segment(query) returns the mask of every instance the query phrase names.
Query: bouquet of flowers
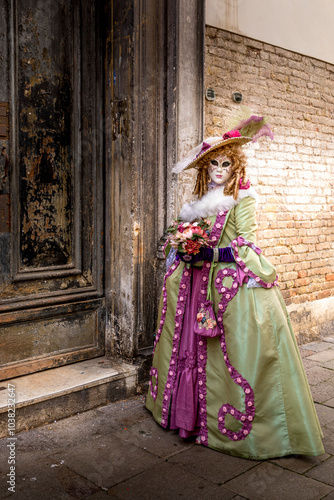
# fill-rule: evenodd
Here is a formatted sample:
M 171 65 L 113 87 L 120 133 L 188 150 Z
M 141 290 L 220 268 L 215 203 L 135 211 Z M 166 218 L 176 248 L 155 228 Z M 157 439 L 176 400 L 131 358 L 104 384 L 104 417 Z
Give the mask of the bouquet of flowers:
M 202 218 L 199 222 L 184 222 L 179 218 L 171 222 L 171 226 L 167 229 L 168 236 L 168 240 L 172 248 L 176 249 L 178 251 L 191 255 L 195 255 L 199 253 L 201 247 L 209 247 L 208 240 L 210 232 L 211 220 Z

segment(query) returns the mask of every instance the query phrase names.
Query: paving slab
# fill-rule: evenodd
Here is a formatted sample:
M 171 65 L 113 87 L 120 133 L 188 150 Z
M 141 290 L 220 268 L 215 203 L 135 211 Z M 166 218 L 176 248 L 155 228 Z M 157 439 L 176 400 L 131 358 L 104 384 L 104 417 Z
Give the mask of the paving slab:
M 204 500 L 230 499 L 235 498 L 235 493 L 227 489 L 223 486 L 219 486 L 180 468 L 178 465 L 167 462 L 162 463 L 112 488 L 112 493 L 116 494 L 118 498 L 125 498 L 131 500 L 173 500 L 180 497 L 191 500 Z
M 334 500 L 334 490 L 330 493 L 328 494 L 330 495 L 326 495 L 322 500 Z
M 109 494 L 105 491 L 99 491 L 96 493 L 93 494 L 95 495 L 88 496 L 89 500 L 110 500 L 110 498 L 120 498 L 118 497 L 117 497 L 111 493 Z
M 143 396 L 137 396 L 128 400 L 119 401 L 108 406 L 92 410 L 69 417 L 38 428 L 38 436 L 50 439 L 55 446 L 62 448 L 81 444 L 85 441 L 93 440 L 102 435 L 106 435 L 117 431 L 121 429 L 126 429 L 144 418 L 151 419 L 151 415 L 143 406 Z
M 334 370 L 334 360 L 329 360 L 331 361 L 328 361 L 324 363 L 322 363 L 322 367 L 323 366 L 332 370 Z
M 53 448 L 53 452 L 58 448 L 60 449 L 75 445 L 84 441 L 82 440 L 90 440 L 95 438 L 99 428 L 99 422 L 98 417 L 101 415 L 97 413 L 95 409 L 87 412 L 82 413 L 51 423 L 39 428 L 30 431 L 26 433 L 20 433 L 18 436 L 19 441 L 23 435 L 27 446 L 29 437 L 30 435 L 32 441 L 51 442 Z
M 329 348 L 329 349 L 319 352 L 308 357 L 309 360 L 318 362 L 320 364 L 326 363 L 326 362 L 334 360 L 334 348 Z
M 333 343 L 334 345 L 334 336 L 327 336 L 329 337 L 324 337 L 322 340 L 325 342 Z
M 322 426 L 324 426 L 334 421 L 334 409 L 322 404 L 315 403 L 315 407 L 317 412 L 318 418 L 321 425 Z
M 309 385 L 316 385 L 320 382 L 333 378 L 334 380 L 334 374 L 332 370 L 319 366 L 316 365 L 305 369 Z
M 304 358 L 302 359 L 303 365 L 305 370 L 311 368 L 318 366 L 318 363 L 316 361 L 312 361 L 308 359 L 310 358 Z
M 110 423 L 110 430 L 107 429 L 108 432 L 113 432 L 121 429 L 128 428 L 137 423 L 145 419 L 153 419 L 152 415 L 145 407 L 146 396 L 141 395 L 127 399 L 122 401 L 118 401 L 112 404 L 98 408 L 97 411 L 101 413 Z
M 334 457 L 330 457 L 325 461 L 307 472 L 306 471 L 306 476 L 310 477 L 334 487 Z
M 109 499 L 115 495 L 110 495 L 107 493 L 103 491 L 100 491 L 96 493 L 88 497 L 86 497 L 90 500 L 111 500 Z
M 331 399 L 327 401 L 326 402 L 326 406 L 328 406 L 334 408 L 334 398 Z
M 252 469 L 231 480 L 224 484 L 225 487 L 230 489 L 250 500 L 320 500 L 334 489 L 331 486 L 323 484 L 313 479 L 290 471 L 268 462 L 264 462 Z
M 322 426 L 323 433 L 325 437 L 330 435 L 334 435 L 334 421 L 333 421 L 328 424 L 324 426 Z
M 54 446 L 51 440 L 42 434 L 40 434 L 38 429 L 25 433 L 21 433 L 15 436 L 15 454 L 20 466 L 21 467 L 33 460 L 38 460 L 47 457 L 55 451 Z M 6 438 L 0 439 L 0 471 L 8 471 L 8 460 L 9 454 L 7 445 L 11 442 Z M 1 489 L 0 491 L 0 499 L 1 497 Z
M 259 461 L 249 460 L 230 456 L 211 449 L 196 445 L 193 448 L 172 457 L 167 461 L 176 465 L 177 465 L 184 470 L 195 473 L 196 475 L 205 479 L 213 483 L 220 484 L 224 483 L 228 480 L 235 477 L 260 463 Z
M 303 359 L 308 357 L 312 355 L 312 354 L 316 354 L 316 351 L 312 351 L 302 348 L 305 346 L 299 346 L 299 348 L 300 354 Z
M 61 452 L 55 454 L 51 457 L 59 463 L 62 462 L 66 466 L 95 484 L 102 487 L 109 488 L 140 473 L 156 464 L 160 459 L 154 455 L 131 444 L 127 443 L 113 435 L 106 435 L 95 439 L 93 443 L 85 442 L 70 449 L 65 449 Z
M 142 449 L 144 449 L 155 455 L 165 458 L 181 451 L 194 447 L 194 439 L 190 440 L 187 440 L 180 438 L 177 431 L 163 429 L 152 417 L 140 422 L 126 429 L 123 429 L 113 434 L 125 441 L 133 444 Z
M 317 384 L 310 387 L 314 402 L 319 403 L 324 403 L 334 397 L 334 377 L 331 377 L 331 378 L 323 382 Z
M 31 460 L 22 462 L 20 458 L 19 464 L 16 470 L 16 484 L 15 493 L 9 492 L 6 486 L 6 476 L 1 473 L 1 498 L 12 498 L 16 500 L 47 500 L 45 499 L 60 500 L 82 499 L 96 492 L 99 488 L 94 484 L 74 472 L 62 464 L 58 464 L 49 459 L 41 460 Z
M 320 352 L 325 350 L 331 348 L 331 346 L 329 342 L 321 341 L 317 341 L 315 342 L 311 342 L 307 344 L 300 346 L 300 350 L 302 351 L 306 350 L 316 352 Z
M 326 435 L 323 440 L 323 443 L 326 453 L 328 453 L 332 455 L 334 455 L 334 434 L 328 434 L 330 435 Z M 334 477 L 334 468 L 333 466 L 332 476 Z
M 291 456 L 274 459 L 270 460 L 271 463 L 274 463 L 283 468 L 302 474 L 307 471 L 321 463 L 330 457 L 330 455 L 326 453 L 320 456 Z

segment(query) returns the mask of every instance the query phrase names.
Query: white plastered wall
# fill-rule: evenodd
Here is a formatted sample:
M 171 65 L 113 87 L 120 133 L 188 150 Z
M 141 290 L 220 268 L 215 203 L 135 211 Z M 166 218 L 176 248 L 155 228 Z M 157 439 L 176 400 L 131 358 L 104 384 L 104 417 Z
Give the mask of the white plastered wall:
M 334 28 L 334 0 L 206 0 L 206 24 L 258 40 L 334 64 Z

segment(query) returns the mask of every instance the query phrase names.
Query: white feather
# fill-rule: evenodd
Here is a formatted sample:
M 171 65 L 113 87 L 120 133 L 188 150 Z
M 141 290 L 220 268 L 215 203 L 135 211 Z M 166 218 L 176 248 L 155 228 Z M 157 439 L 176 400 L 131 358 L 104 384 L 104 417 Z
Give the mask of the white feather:
M 199 218 L 214 215 L 221 211 L 228 211 L 239 203 L 243 199 L 249 196 L 258 201 L 258 196 L 255 190 L 251 187 L 246 190 L 240 190 L 237 201 L 231 196 L 224 195 L 224 186 L 223 186 L 214 190 L 210 191 L 199 200 L 189 203 L 184 204 L 180 212 L 180 216 L 184 221 L 191 222 Z

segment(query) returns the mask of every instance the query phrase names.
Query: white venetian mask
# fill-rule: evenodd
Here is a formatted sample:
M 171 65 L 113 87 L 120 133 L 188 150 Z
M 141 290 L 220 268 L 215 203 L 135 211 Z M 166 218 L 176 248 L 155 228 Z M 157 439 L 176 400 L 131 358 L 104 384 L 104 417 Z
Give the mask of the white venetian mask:
M 232 163 L 230 159 L 226 156 L 222 154 L 218 154 L 215 158 L 211 159 L 208 171 L 210 177 L 212 181 L 219 185 L 223 184 L 231 177 L 232 173 Z

